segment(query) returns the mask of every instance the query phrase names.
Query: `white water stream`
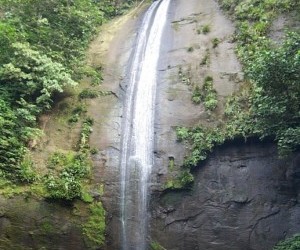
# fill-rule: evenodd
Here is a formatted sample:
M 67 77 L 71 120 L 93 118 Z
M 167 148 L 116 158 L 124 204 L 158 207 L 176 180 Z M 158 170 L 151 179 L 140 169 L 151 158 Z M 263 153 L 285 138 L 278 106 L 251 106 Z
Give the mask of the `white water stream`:
M 151 170 L 153 163 L 154 112 L 157 78 L 157 71 L 163 32 L 167 17 L 167 13 L 170 0 L 161 0 L 154 2 L 146 12 L 140 28 L 129 74 L 128 89 L 126 93 L 127 97 L 125 108 L 122 135 L 121 172 L 121 232 L 121 245 L 123 250 L 145 250 L 147 246 L 147 240 L 148 214 L 147 210 L 148 202 L 148 189 Z

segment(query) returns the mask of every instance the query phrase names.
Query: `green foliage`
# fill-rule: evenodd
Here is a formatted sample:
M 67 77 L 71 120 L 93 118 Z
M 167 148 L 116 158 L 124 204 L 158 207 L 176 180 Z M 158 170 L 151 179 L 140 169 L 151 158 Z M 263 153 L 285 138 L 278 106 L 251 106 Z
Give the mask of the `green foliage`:
M 165 248 L 161 246 L 158 242 L 154 241 L 153 240 L 150 244 L 150 249 L 153 250 L 167 250 Z
M 91 132 L 92 134 L 92 126 L 94 122 L 92 118 L 86 118 L 83 123 L 82 126 L 82 128 L 80 136 L 80 141 L 79 145 L 80 151 L 84 151 L 85 149 L 89 149 L 89 140 L 88 142 Z
M 26 156 L 28 157 L 24 157 L 16 174 L 16 176 L 18 179 L 20 181 L 24 183 L 32 183 L 38 179 L 37 173 L 34 171 L 33 167 L 33 163 L 30 158 L 30 157 Z
M 293 237 L 280 242 L 272 249 L 274 250 L 296 250 L 300 249 L 300 235 L 295 235 Z
M 105 231 L 106 227 L 105 220 L 105 215 L 106 213 L 103 207 L 101 202 L 95 202 L 90 205 L 90 215 L 88 220 L 83 226 L 83 232 L 86 237 L 89 247 L 94 248 L 92 249 L 101 247 L 104 245 L 105 237 Z
M 87 203 L 92 203 L 94 200 L 93 196 L 89 193 L 85 191 L 83 191 L 81 195 L 82 202 L 83 201 Z
M 300 144 L 299 135 L 300 129 L 300 69 L 300 34 L 290 33 L 281 47 L 276 49 L 264 50 L 258 54 L 254 60 L 247 69 L 247 74 L 252 80 L 254 86 L 254 90 L 251 94 L 251 109 L 250 107 L 251 116 L 256 122 L 254 126 L 258 130 L 262 137 L 275 135 L 278 142 L 280 153 L 285 154 L 296 149 Z
M 91 82 L 92 86 L 96 86 L 101 84 L 103 80 L 102 73 L 102 68 L 100 67 L 95 69 L 95 68 L 85 65 L 87 66 L 83 66 L 80 70 L 80 73 L 78 73 L 82 76 L 85 76 L 90 77 L 92 81 Z
M 38 48 L 52 57 L 64 63 L 73 64 L 77 57 L 82 57 L 85 48 L 97 25 L 101 24 L 104 18 L 100 11 L 97 3 L 87 0 L 63 1 L 55 1 L 37 0 L 23 1 L 13 0 L 11 1 L 4 1 L 3 7 L 6 12 L 11 14 L 5 18 L 13 21 L 17 30 L 25 35 L 26 40 L 31 44 L 35 44 Z
M 47 194 L 49 198 L 56 199 L 72 200 L 77 198 L 81 198 L 82 200 L 87 202 L 91 202 L 92 196 L 91 198 L 85 190 L 84 192 L 82 181 L 89 176 L 91 166 L 89 146 L 89 137 L 92 131 L 93 120 L 90 118 L 86 118 L 82 124 L 82 129 L 80 134 L 79 149 L 78 153 L 74 153 L 70 152 L 66 154 L 59 152 L 55 152 L 48 160 L 48 167 L 51 171 L 45 176 L 43 182 L 48 194 Z
M 171 171 L 174 170 L 175 165 L 175 161 L 174 157 L 169 157 L 169 166 L 168 166 Z
M 19 138 L 28 138 L 29 128 L 21 126 L 23 125 L 22 120 L 17 116 L 16 112 L 9 108 L 4 100 L 0 100 L 0 175 L 17 182 L 25 182 L 30 183 L 36 180 L 36 176 L 32 167 L 32 163 L 28 157 L 23 158 L 26 154 L 26 149 L 23 141 Z
M 217 97 L 217 93 L 215 89 L 213 87 L 213 78 L 209 76 L 207 76 L 204 81 L 204 83 L 202 87 L 201 88 L 197 85 L 194 89 L 192 95 L 192 101 L 196 104 L 203 102 L 205 109 L 210 111 L 214 110 L 217 106 L 218 102 Z
M 9 63 L 12 53 L 13 55 L 13 49 L 12 51 L 11 45 L 19 40 L 22 40 L 22 35 L 19 34 L 16 28 L 13 24 L 14 23 L 6 22 L 2 21 L 4 20 L 0 20 L 0 65 L 4 64 Z
M 178 141 L 182 141 L 190 145 L 191 151 L 183 166 L 187 171 L 205 160 L 214 147 L 234 138 L 245 138 L 254 136 L 262 138 L 267 137 L 276 139 L 280 156 L 285 156 L 300 148 L 300 42 L 300 34 L 295 32 L 288 34 L 281 46 L 272 43 L 266 36 L 273 19 L 281 13 L 300 8 L 300 2 L 291 0 L 280 1 L 274 0 L 219 0 L 223 8 L 228 11 L 237 22 L 237 31 L 235 37 L 237 44 L 237 53 L 244 65 L 247 80 L 244 86 L 236 93 L 227 99 L 224 117 L 225 122 L 218 127 L 212 128 L 200 126 L 188 129 L 180 127 L 176 129 Z M 217 94 L 213 87 L 213 81 L 212 77 L 206 77 L 203 87 L 195 86 L 192 99 L 196 104 L 203 102 L 207 110 L 213 110 L 217 105 Z M 166 188 L 177 189 L 182 187 L 179 179 L 167 181 Z M 288 240 L 287 245 L 280 243 L 276 249 L 297 249 L 295 248 L 288 248 L 292 241 L 297 246 L 299 240 L 297 235 L 293 240 Z M 221 42 L 217 39 L 213 39 L 213 48 Z M 206 60 L 200 65 L 206 65 Z
M 184 165 L 185 166 L 190 168 L 196 166 L 201 161 L 206 159 L 209 152 L 211 152 L 214 146 L 224 143 L 226 136 L 225 132 L 221 129 L 215 128 L 211 128 L 203 127 L 199 126 L 199 127 L 189 129 L 185 128 L 177 128 L 176 132 L 178 138 L 187 142 L 192 145 L 192 150 L 190 156 L 186 158 Z
M 43 112 L 50 108 L 57 93 L 61 93 L 67 88 L 77 85 L 73 77 L 79 78 L 86 76 L 92 78 L 92 85 L 99 85 L 102 80 L 101 69 L 84 66 L 84 54 L 89 42 L 101 24 L 108 18 L 123 13 L 134 1 L 113 1 L 107 0 L 101 1 L 79 0 L 70 1 L 60 0 L 56 1 L 40 0 L 28 0 L 24 1 L 16 0 L 0 0 L 1 19 L 0 24 L 0 160 L 0 174 L 6 178 L 22 182 L 31 182 L 35 179 L 31 164 L 23 160 L 24 153 L 27 145 L 33 140 L 40 136 L 41 132 L 37 129 L 37 117 Z M 73 123 L 78 122 L 80 117 L 85 112 L 82 110 L 74 111 L 68 122 Z M 70 177 L 68 181 L 75 191 L 79 189 L 79 185 Z M 83 97 L 95 96 L 94 92 L 81 93 Z M 112 93 L 100 92 L 96 96 Z M 81 140 L 86 140 L 85 136 L 81 136 Z M 57 181 L 56 186 L 61 186 Z M 75 195 L 65 195 L 70 197 Z
M 181 172 L 180 176 L 177 176 L 179 177 L 167 181 L 167 182 L 164 187 L 164 189 L 173 190 L 179 190 L 186 189 L 190 189 L 194 181 L 194 176 L 187 170 L 185 170 Z
M 185 127 L 177 127 L 176 129 L 176 133 L 178 141 L 183 141 L 188 139 L 189 137 L 189 129 Z
M 82 99 L 91 99 L 99 97 L 99 92 L 95 90 L 91 89 L 85 89 L 79 94 L 79 98 Z
M 65 68 L 59 63 L 53 62 L 51 58 L 49 58 L 45 55 L 41 55 L 38 51 L 33 50 L 28 44 L 14 43 L 12 47 L 14 51 L 14 57 L 12 58 L 10 63 L 3 65 L 0 69 L 0 83 L 10 97 L 14 100 L 34 105 L 36 105 L 31 107 L 35 109 L 35 114 L 51 107 L 53 94 L 57 92 L 62 92 L 66 86 L 75 86 L 77 83 L 72 80 L 71 76 Z
M 207 24 L 203 26 L 202 29 L 202 33 L 205 34 L 209 33 L 210 31 L 211 30 L 209 25 Z
M 203 100 L 203 95 L 199 86 L 197 85 L 196 85 L 193 91 L 192 96 L 192 101 L 196 104 L 200 104 Z
M 81 180 L 87 177 L 90 171 L 90 163 L 88 158 L 86 154 L 80 153 L 74 155 L 70 153 L 66 155 L 66 154 L 56 152 L 52 155 L 49 160 L 48 167 L 56 171 L 50 171 L 44 178 L 44 184 L 46 189 L 48 193 L 48 197 L 54 199 L 59 199 L 72 200 L 76 198 L 80 198 L 82 195 L 82 185 Z
M 220 41 L 218 38 L 213 38 L 212 40 L 212 44 L 213 48 L 215 48 L 219 45 Z
M 298 1 L 288 0 L 283 1 L 269 0 L 260 1 L 254 0 L 242 1 L 226 0 L 221 2 L 223 7 L 227 5 L 234 5 L 229 8 L 224 7 L 232 12 L 234 18 L 238 19 L 237 28 L 236 39 L 238 43 L 237 52 L 244 64 L 245 68 L 246 74 L 252 85 L 247 91 L 236 95 L 228 100 L 225 113 L 229 119 L 226 124 L 227 136 L 230 138 L 239 137 L 258 136 L 262 138 L 267 137 L 273 137 L 278 144 L 279 154 L 285 156 L 299 148 L 300 142 L 299 140 L 300 122 L 299 112 L 300 108 L 300 78 L 299 74 L 300 64 L 300 33 L 292 32 L 287 35 L 283 43 L 279 46 L 272 43 L 267 37 L 268 31 L 273 19 L 281 13 L 290 11 L 294 9 L 299 9 L 300 5 Z

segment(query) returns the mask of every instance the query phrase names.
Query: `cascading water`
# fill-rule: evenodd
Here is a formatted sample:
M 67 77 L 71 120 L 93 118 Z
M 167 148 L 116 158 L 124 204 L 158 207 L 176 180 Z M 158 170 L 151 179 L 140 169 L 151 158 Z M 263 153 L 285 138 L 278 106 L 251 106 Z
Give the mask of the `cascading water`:
M 147 220 L 148 215 L 147 211 L 149 178 L 153 162 L 154 113 L 154 109 L 157 79 L 157 70 L 163 31 L 167 17 L 167 12 L 170 0 L 160 0 L 153 3 L 145 14 L 142 24 L 140 28 L 130 70 L 128 72 L 130 76 L 128 83 L 127 98 L 125 106 L 124 118 L 122 134 L 121 173 L 121 244 L 123 250 L 146 250 Z

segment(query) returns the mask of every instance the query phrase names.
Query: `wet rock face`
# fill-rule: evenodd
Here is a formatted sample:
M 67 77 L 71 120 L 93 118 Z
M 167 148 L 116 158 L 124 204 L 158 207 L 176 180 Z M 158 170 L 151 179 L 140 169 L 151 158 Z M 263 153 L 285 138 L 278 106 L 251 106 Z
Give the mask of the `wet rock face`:
M 70 249 L 75 250 L 86 249 L 87 247 L 84 241 L 84 236 L 82 230 L 82 225 L 86 220 L 87 209 L 82 206 L 80 202 L 72 206 L 70 206 L 44 201 L 22 196 L 17 196 L 8 199 L 0 196 L 0 249 L 11 250 L 44 249 Z
M 152 209 L 152 237 L 168 250 L 191 249 L 232 250 L 246 249 L 251 250 L 266 250 L 270 249 L 280 240 L 286 236 L 290 236 L 300 231 L 300 207 L 297 197 L 300 188 L 299 183 L 300 177 L 299 173 L 300 153 L 291 160 L 279 160 L 274 146 L 267 144 L 254 144 L 248 145 L 226 145 L 216 150 L 206 162 L 195 171 L 195 182 L 191 191 L 171 192 L 155 197 L 151 205 Z

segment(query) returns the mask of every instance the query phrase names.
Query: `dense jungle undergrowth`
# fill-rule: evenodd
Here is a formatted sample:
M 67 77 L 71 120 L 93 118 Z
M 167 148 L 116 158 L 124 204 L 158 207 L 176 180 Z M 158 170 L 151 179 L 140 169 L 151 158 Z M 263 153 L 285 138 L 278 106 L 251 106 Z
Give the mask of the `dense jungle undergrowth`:
M 87 236 L 90 246 L 95 247 L 104 244 L 105 220 L 105 212 L 100 201 L 96 201 L 90 194 L 91 156 L 98 151 L 89 147 L 89 137 L 92 131 L 93 119 L 87 115 L 87 106 L 85 100 L 109 94 L 101 90 L 102 73 L 101 68 L 86 64 L 86 51 L 91 40 L 99 31 L 99 27 L 110 19 L 125 12 L 139 1 L 81 0 L 0 0 L 0 194 L 10 197 L 17 194 L 23 194 L 71 203 L 76 199 L 80 199 L 90 205 L 90 218 L 83 226 L 83 234 Z M 37 166 L 31 157 L 30 152 L 44 135 L 38 119 L 45 114 L 51 114 L 57 101 L 67 96 L 72 96 L 76 100 L 74 106 L 70 105 L 68 113 L 62 115 L 70 128 L 78 127 L 78 141 L 72 150 L 57 151 L 50 155 L 47 160 L 46 166 Z M 79 86 L 82 78 L 90 79 L 88 84 Z

